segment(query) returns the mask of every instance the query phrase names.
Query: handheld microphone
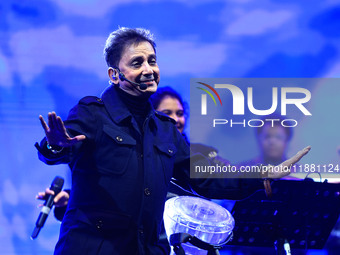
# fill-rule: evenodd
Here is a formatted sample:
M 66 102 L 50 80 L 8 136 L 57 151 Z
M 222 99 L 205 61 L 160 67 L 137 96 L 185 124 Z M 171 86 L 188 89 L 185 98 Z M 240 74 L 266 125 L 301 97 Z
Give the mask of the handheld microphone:
M 142 90 L 146 90 L 148 86 L 146 85 L 148 84 L 142 83 L 137 83 L 130 80 L 126 78 L 124 74 L 117 68 L 117 69 L 119 73 L 119 78 L 123 81 L 125 80 L 126 81 L 133 85 L 137 86 Z
M 32 240 L 36 238 L 38 235 L 41 229 L 44 225 L 47 218 L 54 203 L 53 201 L 55 197 L 62 189 L 64 183 L 64 179 L 58 176 L 56 176 L 53 181 L 51 185 L 50 190 L 54 191 L 54 195 L 48 195 L 48 196 L 43 206 L 36 222 L 36 225 L 31 236 Z

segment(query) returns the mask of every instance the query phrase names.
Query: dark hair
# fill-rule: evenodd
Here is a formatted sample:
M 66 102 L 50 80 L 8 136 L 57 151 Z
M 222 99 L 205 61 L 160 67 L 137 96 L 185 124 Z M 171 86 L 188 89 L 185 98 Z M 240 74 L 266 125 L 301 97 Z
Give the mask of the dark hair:
M 131 28 L 121 27 L 110 34 L 106 41 L 105 47 L 103 52 L 106 62 L 109 67 L 118 67 L 119 62 L 121 58 L 122 54 L 126 47 L 128 47 L 133 44 L 139 45 L 138 44 L 145 41 L 149 42 L 152 46 L 156 53 L 156 45 L 153 38 L 153 34 L 149 30 L 141 28 Z
M 281 115 L 277 113 L 272 113 L 274 114 L 267 115 L 262 117 L 261 120 L 263 120 L 265 122 L 263 126 L 261 127 L 257 127 L 256 130 L 256 136 L 258 137 L 262 131 L 265 125 L 269 125 L 269 124 L 273 123 L 273 126 L 279 126 L 283 128 L 284 129 L 287 136 L 287 141 L 288 141 L 292 138 L 293 134 L 293 130 L 292 127 L 285 127 L 280 124 L 284 119 Z M 278 121 L 269 122 L 265 121 L 265 119 L 276 119 L 280 120 Z
M 186 105 L 179 93 L 178 93 L 173 89 L 171 87 L 165 86 L 167 87 L 162 87 L 157 89 L 157 90 L 150 98 L 152 104 L 155 110 L 156 109 L 157 109 L 160 104 L 165 97 L 169 97 L 177 99 L 180 103 L 182 105 L 185 116 L 187 116 Z

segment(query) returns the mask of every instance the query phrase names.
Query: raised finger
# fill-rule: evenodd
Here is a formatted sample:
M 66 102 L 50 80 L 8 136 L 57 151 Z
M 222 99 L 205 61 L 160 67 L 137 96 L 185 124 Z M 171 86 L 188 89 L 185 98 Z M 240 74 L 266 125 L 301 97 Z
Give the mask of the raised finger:
M 285 166 L 289 167 L 295 164 L 304 156 L 310 151 L 311 147 L 312 146 L 308 146 L 303 149 L 304 150 L 299 151 L 296 155 L 287 160 L 282 163 L 283 166 Z
M 49 129 L 54 129 L 54 126 L 53 115 L 50 111 L 48 114 L 48 126 L 51 128 Z
M 57 116 L 56 121 L 56 125 L 57 125 L 59 130 L 65 133 L 66 133 L 66 129 L 62 120 L 59 116 Z
M 39 115 L 39 119 L 42 126 L 46 133 L 47 132 L 49 131 L 49 128 L 42 115 Z
M 296 161 L 295 163 L 296 163 L 304 156 L 310 151 L 311 147 L 312 146 L 308 146 L 306 147 L 302 150 L 297 153 L 292 159 Z
M 58 129 L 59 128 L 58 125 L 57 118 L 58 118 L 57 114 L 53 111 L 52 114 L 52 119 L 54 128 Z

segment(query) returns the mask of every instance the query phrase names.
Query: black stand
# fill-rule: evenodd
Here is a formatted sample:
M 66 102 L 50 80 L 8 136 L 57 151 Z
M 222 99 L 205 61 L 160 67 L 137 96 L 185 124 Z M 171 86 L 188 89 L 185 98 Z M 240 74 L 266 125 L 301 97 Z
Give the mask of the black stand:
M 198 238 L 189 234 L 185 233 L 175 233 L 170 236 L 170 245 L 173 246 L 174 251 L 176 255 L 185 255 L 185 252 L 182 246 L 182 243 L 190 243 L 196 247 L 200 248 L 200 249 L 208 251 L 206 255 L 220 255 L 219 251 L 222 247 L 224 245 L 229 242 L 232 238 L 232 233 L 228 236 L 227 240 L 226 240 L 222 243 L 218 245 L 210 244 L 201 240 Z
M 273 182 L 272 186 L 273 194 L 272 198 L 268 199 L 265 195 L 264 191 L 258 192 L 246 199 L 241 201 L 237 201 L 233 207 L 232 214 L 235 220 L 235 227 L 233 231 L 234 237 L 232 241 L 227 244 L 231 245 L 242 246 L 271 247 L 275 246 L 276 254 L 291 254 L 290 249 L 322 249 L 326 242 L 330 233 L 338 219 L 340 211 L 340 184 L 318 183 L 311 181 L 294 181 L 282 180 Z

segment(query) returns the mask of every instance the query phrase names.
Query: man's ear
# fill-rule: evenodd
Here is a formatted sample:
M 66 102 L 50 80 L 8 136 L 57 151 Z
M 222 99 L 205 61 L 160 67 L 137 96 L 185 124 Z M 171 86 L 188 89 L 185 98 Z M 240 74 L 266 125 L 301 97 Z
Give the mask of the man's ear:
M 113 84 L 117 85 L 119 82 L 118 76 L 119 76 L 117 69 L 110 67 L 108 69 L 108 74 L 110 79 Z

